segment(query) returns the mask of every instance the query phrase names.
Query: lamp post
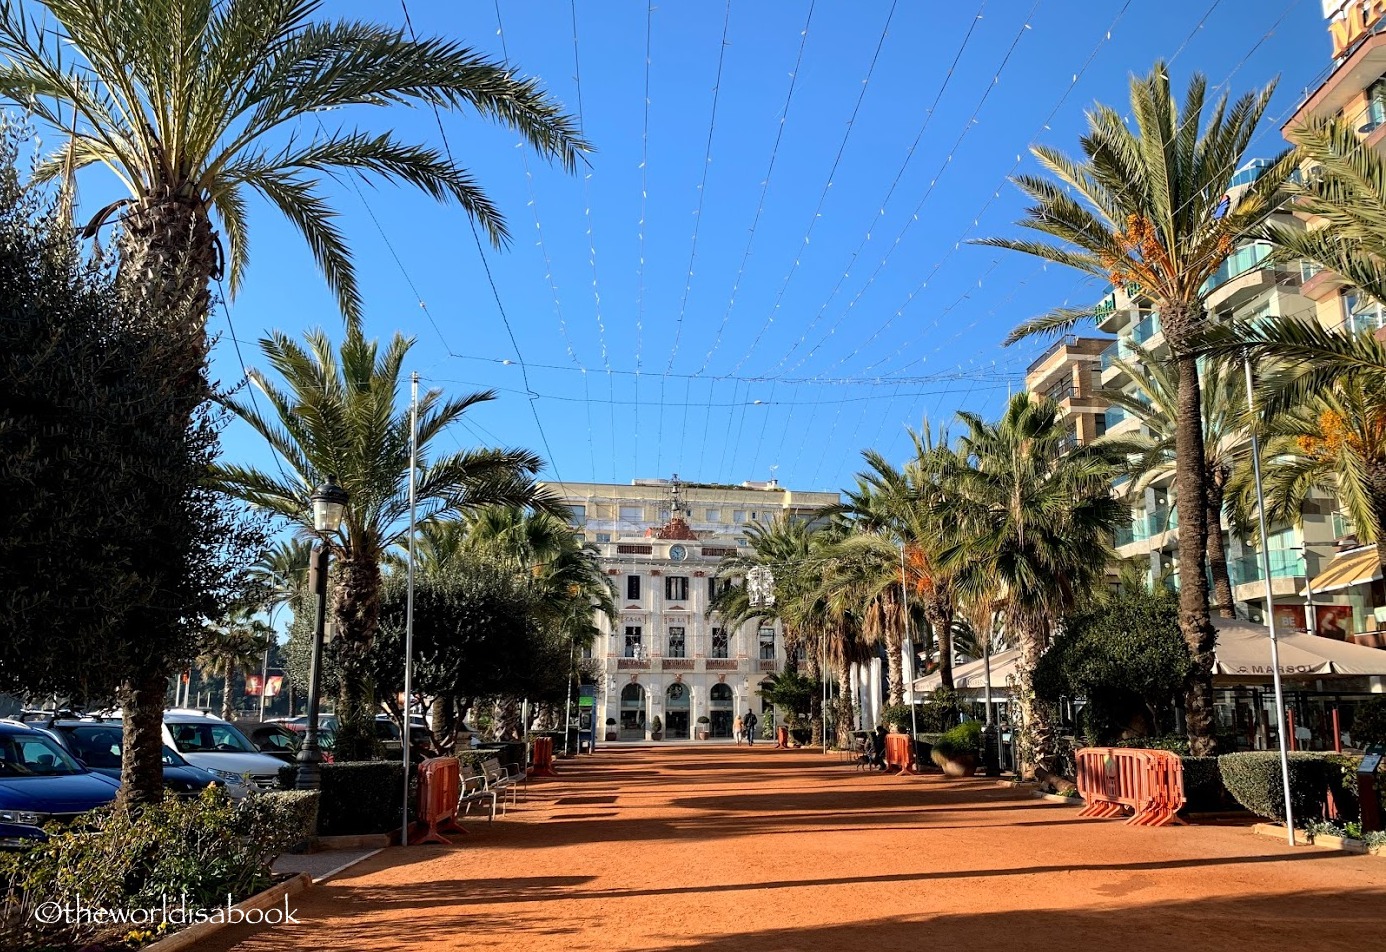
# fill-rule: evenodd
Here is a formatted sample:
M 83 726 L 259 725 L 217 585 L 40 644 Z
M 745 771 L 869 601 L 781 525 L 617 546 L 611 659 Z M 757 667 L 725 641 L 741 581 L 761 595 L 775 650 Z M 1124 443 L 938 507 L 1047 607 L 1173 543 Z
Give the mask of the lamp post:
M 325 627 L 327 583 L 330 548 L 327 536 L 339 529 L 349 496 L 337 483 L 334 476 L 328 476 L 327 481 L 316 488 L 312 495 L 314 527 L 320 538 L 310 565 L 310 585 L 316 600 L 314 635 L 310 666 L 306 732 L 304 742 L 297 756 L 297 770 L 296 787 L 301 790 L 317 789 L 320 785 L 319 765 L 321 760 L 318 735 L 320 670 Z

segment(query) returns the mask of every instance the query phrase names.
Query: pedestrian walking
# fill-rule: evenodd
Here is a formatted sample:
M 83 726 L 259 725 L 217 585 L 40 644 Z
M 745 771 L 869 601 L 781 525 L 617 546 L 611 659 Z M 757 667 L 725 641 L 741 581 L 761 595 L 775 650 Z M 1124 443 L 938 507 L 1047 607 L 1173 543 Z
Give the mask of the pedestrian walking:
M 744 731 L 743 720 L 741 716 L 737 715 L 734 720 L 733 727 L 734 738 L 737 745 L 741 743 Z
M 743 724 L 748 746 L 753 746 L 755 735 L 755 730 L 759 720 L 753 711 L 748 711 L 743 719 Z

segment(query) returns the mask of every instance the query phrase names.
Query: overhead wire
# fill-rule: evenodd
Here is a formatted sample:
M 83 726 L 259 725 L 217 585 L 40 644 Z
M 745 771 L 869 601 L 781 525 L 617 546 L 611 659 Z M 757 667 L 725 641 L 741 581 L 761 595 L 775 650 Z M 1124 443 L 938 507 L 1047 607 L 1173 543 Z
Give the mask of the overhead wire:
M 871 57 L 865 77 L 862 82 L 831 165 L 806 229 L 792 260 L 791 266 L 780 284 L 765 320 L 745 353 L 732 368 L 732 373 L 737 373 L 757 347 L 765 334 L 774 323 L 786 292 L 799 268 L 805 252 L 810 244 L 814 229 L 822 216 L 822 212 L 850 138 L 886 41 L 899 1 L 893 0 Z
M 679 350 L 681 335 L 694 275 L 709 167 L 713 161 L 712 152 L 725 56 L 727 47 L 731 8 L 731 0 L 726 1 L 712 95 L 712 102 L 700 179 L 697 189 L 697 200 L 685 283 L 675 324 L 675 333 L 670 355 L 660 382 L 659 417 L 656 463 L 656 472 L 660 471 L 660 463 L 665 442 L 664 433 L 665 389 Z
M 529 407 L 549 462 L 557 478 L 561 479 L 561 472 L 536 407 L 537 395 L 530 383 L 528 371 L 499 291 L 474 220 L 468 214 L 467 221 L 497 310 L 515 353 L 522 375 Z M 449 162 L 455 166 L 456 161 L 436 103 L 429 103 Z M 400 0 L 405 26 L 413 40 L 417 40 L 408 9 L 406 0 Z
M 554 274 L 553 265 L 544 236 L 537 197 L 534 189 L 532 169 L 528 160 L 528 152 L 520 141 L 517 145 L 525 177 L 529 205 L 534 218 L 536 233 L 536 244 L 544 261 L 545 279 L 550 291 L 560 331 L 568 357 L 584 376 L 584 387 L 586 383 L 587 369 L 578 356 L 568 329 Z M 510 59 L 499 0 L 494 1 L 497 26 L 497 35 L 500 41 L 503 59 L 508 63 Z M 591 472 L 596 473 L 595 442 L 590 405 L 586 414 Z

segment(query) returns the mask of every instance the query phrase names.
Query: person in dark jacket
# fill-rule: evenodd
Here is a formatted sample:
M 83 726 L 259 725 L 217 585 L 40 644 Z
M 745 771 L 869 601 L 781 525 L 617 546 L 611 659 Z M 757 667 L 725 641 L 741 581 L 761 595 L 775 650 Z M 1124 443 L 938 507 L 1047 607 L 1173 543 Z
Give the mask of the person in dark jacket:
M 753 746 L 758 719 L 753 711 L 748 710 L 746 714 L 743 718 L 743 725 L 745 732 L 748 746 Z

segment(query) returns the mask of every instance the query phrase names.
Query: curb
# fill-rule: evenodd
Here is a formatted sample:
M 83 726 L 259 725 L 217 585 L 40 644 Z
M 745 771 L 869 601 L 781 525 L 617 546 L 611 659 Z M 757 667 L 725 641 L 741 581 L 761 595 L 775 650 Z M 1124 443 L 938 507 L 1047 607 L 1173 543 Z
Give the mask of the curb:
M 313 886 L 326 882 L 350 868 L 369 859 L 383 851 L 383 848 L 378 848 L 333 868 L 312 880 Z
M 1370 849 L 1363 841 L 1324 834 L 1317 834 L 1311 837 L 1301 830 L 1296 830 L 1294 834 L 1295 846 L 1312 846 L 1359 855 L 1383 856 L 1382 848 Z M 1254 834 L 1277 838 L 1283 842 L 1286 838 L 1286 830 L 1284 826 L 1267 823 L 1257 823 L 1251 828 Z
M 357 835 L 316 836 L 311 839 L 311 853 L 341 850 L 379 849 L 398 844 L 399 835 L 397 831 L 389 833 Z
M 274 885 L 230 908 L 243 912 L 268 909 L 277 906 L 281 901 L 310 887 L 313 881 L 307 873 L 299 873 L 289 879 Z M 176 952 L 196 948 L 201 941 L 234 923 L 209 921 L 196 923 L 174 934 L 144 947 L 143 952 Z

